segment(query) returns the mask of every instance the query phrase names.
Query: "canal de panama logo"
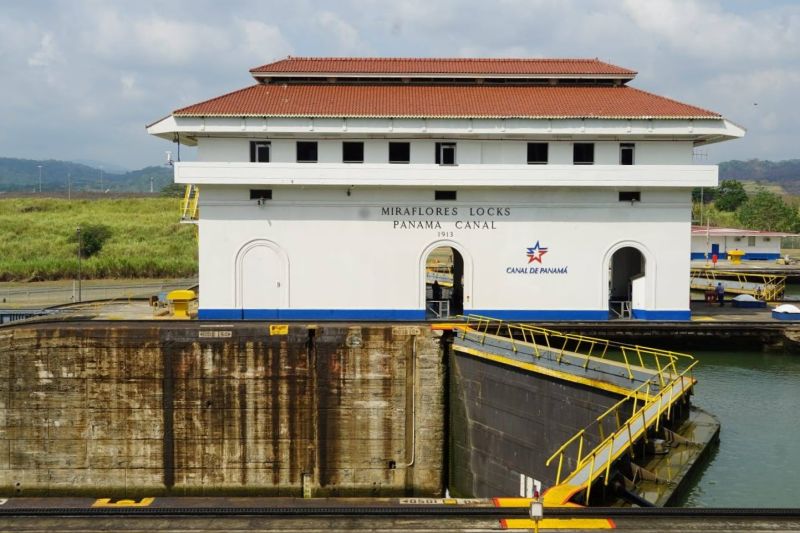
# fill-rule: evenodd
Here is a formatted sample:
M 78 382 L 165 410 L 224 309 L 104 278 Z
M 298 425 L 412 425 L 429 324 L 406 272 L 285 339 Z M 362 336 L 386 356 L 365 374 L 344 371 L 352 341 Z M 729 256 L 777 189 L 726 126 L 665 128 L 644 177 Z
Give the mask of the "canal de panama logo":
M 505 269 L 507 274 L 528 274 L 539 275 L 562 274 L 568 274 L 568 266 L 544 266 L 543 261 L 543 256 L 549 252 L 549 247 L 542 245 L 541 240 L 537 239 L 535 243 L 531 246 L 526 246 L 527 266 L 509 266 Z M 539 266 L 533 265 L 533 263 L 538 263 Z
M 542 262 L 542 257 L 548 252 L 548 248 L 540 245 L 540 241 L 538 239 L 533 247 L 527 247 L 527 257 L 529 258 L 528 263 L 537 262 L 541 264 Z

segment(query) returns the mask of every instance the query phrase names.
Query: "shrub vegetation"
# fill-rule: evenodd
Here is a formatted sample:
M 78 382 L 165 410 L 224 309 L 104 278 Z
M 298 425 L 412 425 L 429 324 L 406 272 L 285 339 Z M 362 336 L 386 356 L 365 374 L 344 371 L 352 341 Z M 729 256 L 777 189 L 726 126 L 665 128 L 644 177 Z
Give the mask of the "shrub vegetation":
M 197 245 L 193 225 L 178 223 L 180 199 L 155 197 L 89 200 L 73 200 L 46 198 L 0 199 L 0 281 L 51 280 L 76 278 L 78 265 L 76 229 L 80 226 L 84 245 L 81 268 L 83 278 L 130 278 L 189 277 L 197 274 Z

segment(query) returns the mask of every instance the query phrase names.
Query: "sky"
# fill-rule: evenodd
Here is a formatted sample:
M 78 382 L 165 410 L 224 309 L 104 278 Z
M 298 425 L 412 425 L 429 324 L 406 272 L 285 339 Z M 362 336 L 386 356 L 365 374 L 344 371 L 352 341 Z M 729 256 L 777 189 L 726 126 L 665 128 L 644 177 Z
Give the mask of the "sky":
M 94 161 L 130 170 L 161 163 L 172 144 L 147 135 L 144 127 L 180 107 L 253 84 L 248 69 L 288 56 L 325 56 L 598 58 L 639 72 L 630 85 L 721 113 L 748 131 L 744 139 L 701 147 L 698 159 L 713 163 L 733 159 L 800 159 L 796 128 L 800 119 L 800 2 L 729 0 L 301 0 L 286 1 L 246 0 L 97 1 L 93 0 L 0 0 L 0 157 Z

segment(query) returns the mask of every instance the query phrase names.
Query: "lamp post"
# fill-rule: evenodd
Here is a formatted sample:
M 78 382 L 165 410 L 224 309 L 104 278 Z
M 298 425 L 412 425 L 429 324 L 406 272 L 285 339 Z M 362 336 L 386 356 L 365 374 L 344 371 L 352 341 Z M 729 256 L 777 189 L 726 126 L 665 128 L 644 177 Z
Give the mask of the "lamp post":
M 67 184 L 68 200 L 71 200 L 71 173 L 68 173 L 67 180 Z
M 82 302 L 81 285 L 81 263 L 82 255 L 81 251 L 82 247 L 81 229 L 79 225 L 76 230 L 77 234 L 78 246 L 77 254 L 78 262 L 78 273 L 77 277 L 78 289 L 78 302 Z
M 43 192 L 42 191 L 42 170 L 43 166 L 41 165 L 37 165 L 39 170 L 39 193 Z

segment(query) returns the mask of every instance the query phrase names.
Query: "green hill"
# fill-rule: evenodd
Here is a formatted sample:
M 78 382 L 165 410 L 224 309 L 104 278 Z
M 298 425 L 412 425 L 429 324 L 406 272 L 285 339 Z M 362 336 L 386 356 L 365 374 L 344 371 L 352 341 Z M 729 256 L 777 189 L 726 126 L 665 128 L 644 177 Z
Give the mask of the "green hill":
M 150 192 L 150 178 L 153 177 L 153 189 L 157 192 L 174 181 L 172 167 L 151 166 L 138 170 L 122 173 L 106 172 L 99 168 L 73 162 L 54 160 L 33 160 L 13 158 L 0 158 L 0 192 L 33 192 L 39 190 L 40 165 L 41 167 L 41 188 L 43 193 L 51 193 L 66 194 L 69 183 L 73 193 L 88 192 Z
M 770 184 L 778 186 L 787 192 L 794 195 L 800 194 L 800 159 L 794 159 L 774 162 L 767 160 L 752 159 L 744 161 L 735 160 L 719 163 L 719 174 L 720 180 L 735 180 L 745 182 L 754 182 L 766 185 Z

